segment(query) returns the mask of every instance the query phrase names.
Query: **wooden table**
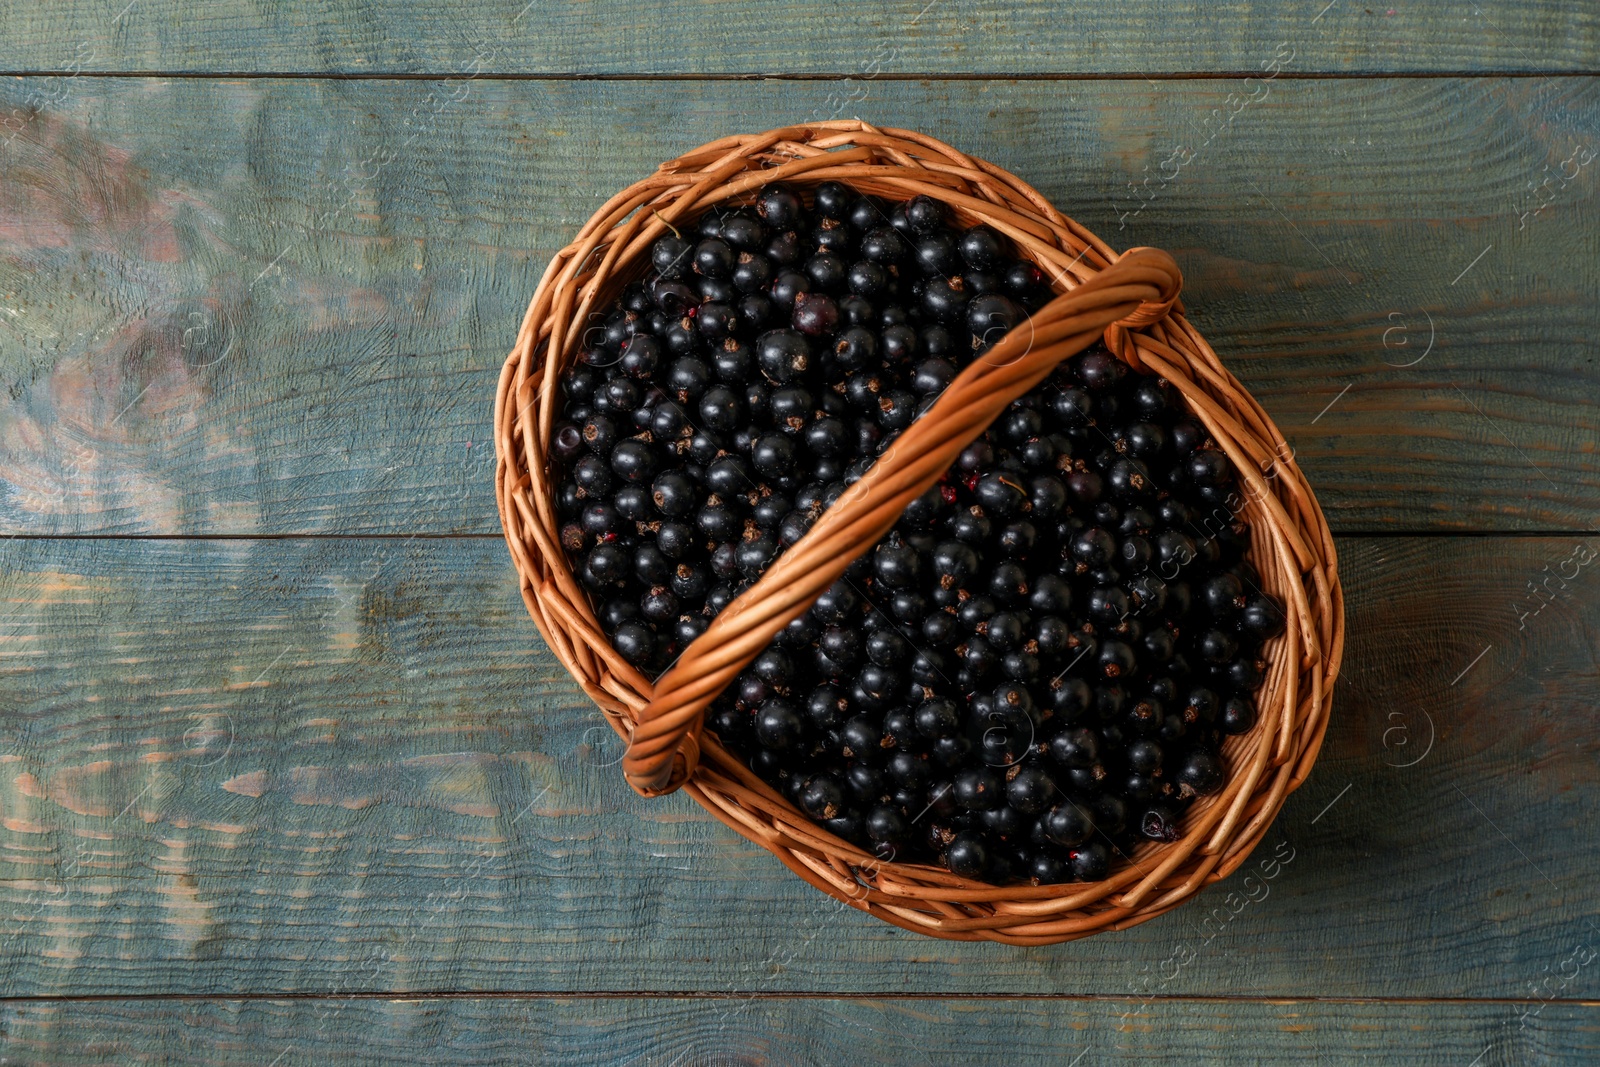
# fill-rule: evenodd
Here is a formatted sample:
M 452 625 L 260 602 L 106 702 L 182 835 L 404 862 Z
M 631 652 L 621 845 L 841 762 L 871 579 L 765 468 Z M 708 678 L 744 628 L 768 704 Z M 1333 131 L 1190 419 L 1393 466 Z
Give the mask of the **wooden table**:
M 785 6 L 726 0 L 289 5 L 228 0 L 0 1 L 0 167 L 0 533 L 0 757 L 0 1063 L 786 1063 L 1422 1062 L 1465 1066 L 1600 1061 L 1596 789 L 1600 776 L 1599 421 L 1600 15 L 1582 0 L 1506 5 L 1125 1 L 1116 4 L 891 0 Z M 1282 862 L 1133 931 L 1029 951 L 923 940 L 834 905 L 679 796 L 647 803 L 622 784 L 618 745 L 539 640 L 520 603 L 491 496 L 490 407 L 498 369 L 544 263 L 603 198 L 662 159 L 723 133 L 841 115 L 925 129 L 1017 172 L 1114 244 L 1169 248 L 1185 269 L 1190 315 L 1287 433 L 1336 530 L 1350 610 L 1350 650 L 1321 762 L 1262 846 Z

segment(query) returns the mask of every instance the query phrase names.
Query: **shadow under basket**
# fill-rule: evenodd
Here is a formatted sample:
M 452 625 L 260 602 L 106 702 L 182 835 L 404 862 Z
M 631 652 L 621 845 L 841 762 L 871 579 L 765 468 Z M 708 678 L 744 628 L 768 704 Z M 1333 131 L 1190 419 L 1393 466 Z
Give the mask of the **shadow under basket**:
M 527 608 L 550 647 L 629 745 L 622 769 L 635 790 L 652 797 L 682 788 L 726 825 L 771 852 L 801 878 L 841 901 L 908 930 L 942 938 L 1040 946 L 1130 926 L 1162 914 L 1239 866 L 1260 841 L 1288 795 L 1307 776 L 1323 738 L 1343 646 L 1344 618 L 1332 539 L 1323 515 L 1280 432 L 1180 312 L 1178 268 L 1166 253 L 1142 248 L 1119 254 L 1008 172 L 920 133 L 838 120 L 725 138 L 695 149 L 612 197 L 554 259 L 540 282 L 499 380 L 495 409 L 497 503 Z M 702 728 L 706 708 L 740 671 L 893 525 L 906 505 L 932 485 L 999 413 L 1067 358 L 1099 340 L 1122 362 L 1170 381 L 1238 471 L 1242 504 L 1233 512 L 1251 525 L 1250 557 L 1266 590 L 1285 606 L 1286 631 L 1265 645 L 1266 676 L 1256 696 L 1259 721 L 1223 746 L 1230 774 L 1223 788 L 1187 809 L 1179 841 L 1145 843 L 1097 883 L 994 886 L 926 865 L 882 861 L 814 824 Z M 548 448 L 561 403 L 558 379 L 578 354 L 590 318 L 647 269 L 651 243 L 714 206 L 748 204 L 763 186 L 779 181 L 804 192 L 827 180 L 890 200 L 936 197 L 960 226 L 993 226 L 1044 272 L 1057 296 L 967 368 L 843 495 L 653 683 L 612 649 L 560 545 Z

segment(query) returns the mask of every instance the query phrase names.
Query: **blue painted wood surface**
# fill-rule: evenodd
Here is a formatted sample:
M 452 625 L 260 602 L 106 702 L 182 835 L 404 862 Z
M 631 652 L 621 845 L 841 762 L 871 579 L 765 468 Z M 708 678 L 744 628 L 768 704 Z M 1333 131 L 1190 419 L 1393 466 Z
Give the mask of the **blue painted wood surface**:
M 1513 6 L 970 3 L 761 6 L 753 3 L 399 4 L 0 2 L 0 170 L 0 550 L 0 1061 L 7 1063 L 1114 1063 L 1593 1063 L 1600 985 L 1595 798 L 1600 783 L 1597 532 L 1600 297 L 1600 23 L 1591 7 L 1560 0 Z M 680 150 L 727 132 L 838 113 L 924 128 L 1017 171 L 1113 243 L 1167 246 L 1185 267 L 1190 314 L 1287 432 L 1335 524 L 1350 607 L 1350 652 L 1324 754 L 1270 836 L 1276 874 L 1238 875 L 1158 922 L 1057 948 L 1020 950 L 924 940 L 837 908 L 681 797 L 647 803 L 620 783 L 615 741 L 539 641 L 521 607 L 492 506 L 487 410 L 499 364 L 544 262 L 605 195 Z M 1245 79 L 1281 49 L 1294 57 L 1265 93 Z
M 0 365 L 4 372 L 0 533 L 297 534 L 498 532 L 486 441 L 497 372 L 545 263 L 606 196 L 678 152 L 753 122 L 803 120 L 848 86 L 840 82 L 581 82 L 88 78 L 0 82 L 0 100 L 56 96 L 1 149 L 0 204 L 18 205 L 0 264 Z M 1313 80 L 1274 84 L 1240 112 L 1239 84 L 1227 80 L 875 83 L 863 102 L 880 122 L 925 127 L 1028 178 L 1056 203 L 1115 244 L 1164 246 L 1179 258 L 1193 319 L 1280 425 L 1338 531 L 1591 529 L 1600 510 L 1600 378 L 1590 340 L 1600 334 L 1600 265 L 1592 255 L 1600 209 L 1600 161 L 1578 162 L 1600 146 L 1600 84 L 1591 78 L 1488 78 Z M 1175 172 L 1176 145 L 1197 153 Z
M 1264 0 L 1241 0 L 1222 8 L 1196 0 L 1129 0 L 1114 4 L 955 0 L 823 0 L 802 4 L 766 4 L 751 0 L 589 0 L 563 4 L 540 0 L 447 0 L 422 6 L 398 0 L 322 0 L 310 5 L 271 0 L 62 0 L 47 4 L 10 0 L 0 5 L 0 65 L 18 71 L 404 74 L 671 75 L 846 75 L 863 81 L 920 75 L 1149 75 L 1169 73 L 1259 73 L 1271 57 L 1293 55 L 1293 70 L 1317 73 L 1594 72 L 1600 44 L 1600 16 L 1583 0 L 1532 0 L 1517 4 L 1458 4 L 1433 0 L 1396 5 L 1327 0 L 1282 4 Z

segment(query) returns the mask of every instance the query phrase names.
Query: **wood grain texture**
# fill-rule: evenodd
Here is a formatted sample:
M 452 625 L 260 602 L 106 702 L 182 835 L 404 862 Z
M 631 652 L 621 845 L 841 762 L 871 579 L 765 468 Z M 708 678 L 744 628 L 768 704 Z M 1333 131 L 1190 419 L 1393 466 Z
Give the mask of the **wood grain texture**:
M 308 1064 L 438 1064 L 459 1067 L 533 1063 L 649 1067 L 672 1064 L 897 1065 L 992 1063 L 1047 1065 L 1126 1063 L 1198 1065 L 1394 1063 L 1446 1067 L 1592 1063 L 1600 1053 L 1595 1005 L 1502 1002 L 1172 1001 L 1107 1000 L 642 998 L 598 999 L 577 998 L 355 998 L 302 1000 L 98 1001 L 91 1003 L 0 1004 L 0 1053 L 9 1065 L 212 1063 L 303 1067 Z
M 545 262 L 604 197 L 664 159 L 727 130 L 806 118 L 852 87 L 842 82 L 623 83 L 251 81 L 61 78 L 16 80 L 0 87 L 14 112 L 0 178 L 0 532 L 214 534 L 498 531 L 490 487 L 489 412 L 497 371 Z M 1230 82 L 873 82 L 858 108 L 881 122 L 927 128 L 1034 181 L 1053 201 L 1117 244 L 1164 246 L 1180 259 L 1191 316 L 1288 434 L 1336 529 L 1592 529 L 1600 497 L 1593 337 L 1600 335 L 1600 278 L 1592 252 L 1600 223 L 1600 162 L 1578 162 L 1600 146 L 1600 79 L 1279 81 L 1250 90 Z
M 1561 999 L 1600 998 L 1600 966 L 1565 963 L 1597 942 L 1593 799 L 1600 782 L 1600 681 L 1592 636 L 1600 624 L 1600 542 L 1528 538 L 1343 538 L 1352 642 L 1321 762 L 1245 869 L 1183 908 L 1134 930 L 1049 949 L 1018 950 L 924 940 L 869 919 L 818 894 L 680 796 L 645 802 L 620 780 L 618 743 L 537 640 L 497 539 L 238 540 L 234 541 L 0 541 L 0 932 L 0 994 L 11 996 L 543 991 L 923 993 L 1523 998 L 1559 973 Z
M 10 0 L 0 5 L 0 69 L 15 71 L 410 73 L 658 74 L 827 73 L 865 77 L 926 73 L 1040 74 L 1253 71 L 1285 40 L 1298 49 L 1298 70 L 1347 73 L 1402 71 L 1593 71 L 1600 67 L 1600 19 L 1581 0 L 1536 0 L 1525 4 L 1463 7 L 1439 0 L 1392 6 L 1321 0 L 1290 4 L 1251 0 L 1219 9 L 1195 0 L 1136 0 L 1120 4 L 898 0 L 792 5 L 624 0 L 561 4 L 540 0 L 451 1 L 423 6 L 397 1 L 322 0 L 313 4 L 186 0 L 67 0 L 47 5 Z

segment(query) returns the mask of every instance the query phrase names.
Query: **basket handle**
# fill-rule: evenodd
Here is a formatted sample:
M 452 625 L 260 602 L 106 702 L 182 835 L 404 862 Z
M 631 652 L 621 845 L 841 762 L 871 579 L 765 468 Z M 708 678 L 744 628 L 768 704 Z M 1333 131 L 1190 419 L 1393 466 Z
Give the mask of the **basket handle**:
M 1065 360 L 1102 337 L 1124 362 L 1133 362 L 1133 346 L 1126 331 L 1152 325 L 1171 312 L 1181 288 L 1181 275 L 1171 255 L 1153 248 L 1133 248 L 1094 277 L 1048 303 L 955 377 L 933 406 L 897 437 L 860 480 L 850 486 L 798 541 L 785 550 L 752 586 L 721 611 L 653 687 L 650 702 L 640 713 L 622 764 L 627 782 L 644 797 L 674 792 L 693 775 L 699 760 L 699 735 L 706 708 L 788 623 L 800 615 L 895 524 L 905 507 L 939 480 L 959 455 L 1012 401 L 1028 392 Z

